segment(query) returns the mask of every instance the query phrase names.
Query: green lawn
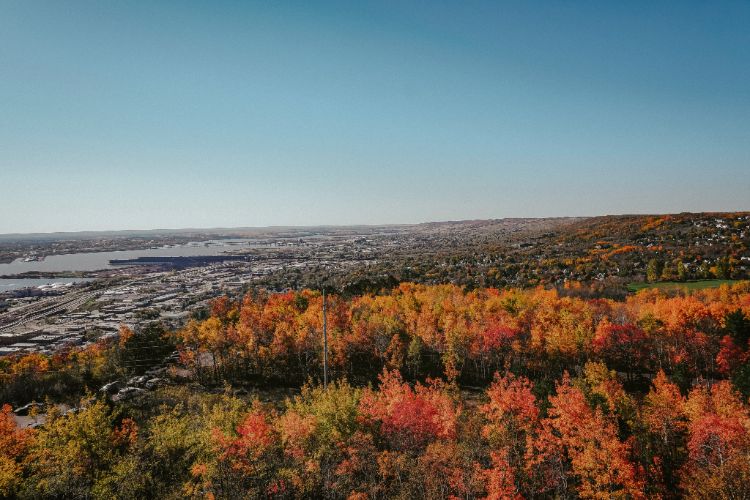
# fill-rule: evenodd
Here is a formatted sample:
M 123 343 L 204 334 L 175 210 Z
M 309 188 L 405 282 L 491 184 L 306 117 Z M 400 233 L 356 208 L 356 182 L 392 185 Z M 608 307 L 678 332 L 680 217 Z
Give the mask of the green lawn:
M 689 290 L 694 290 L 718 287 L 725 284 L 732 285 L 740 282 L 743 280 L 729 280 L 716 279 L 712 280 L 701 280 L 681 282 L 676 282 L 672 281 L 668 282 L 646 283 L 629 283 L 627 286 L 628 290 L 632 292 L 636 292 L 643 289 L 650 288 L 668 289 L 681 288 Z

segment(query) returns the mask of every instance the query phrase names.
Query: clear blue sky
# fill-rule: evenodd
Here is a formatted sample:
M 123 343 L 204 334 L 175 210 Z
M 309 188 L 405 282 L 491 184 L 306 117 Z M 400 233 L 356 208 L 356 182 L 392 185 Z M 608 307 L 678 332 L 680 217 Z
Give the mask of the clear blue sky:
M 0 10 L 0 232 L 189 227 L 419 222 L 453 219 L 750 209 L 750 2 L 672 1 L 364 2 L 136 1 L 46 2 L 4 0 Z

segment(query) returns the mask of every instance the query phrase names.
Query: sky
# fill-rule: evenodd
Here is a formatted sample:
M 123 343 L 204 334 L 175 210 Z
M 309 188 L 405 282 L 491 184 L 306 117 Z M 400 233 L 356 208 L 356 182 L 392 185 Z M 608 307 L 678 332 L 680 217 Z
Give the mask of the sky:
M 0 233 L 130 229 L 288 225 L 409 223 L 444 220 L 703 211 L 750 210 L 750 1 L 450 1 L 126 1 L 115 2 L 0 0 Z

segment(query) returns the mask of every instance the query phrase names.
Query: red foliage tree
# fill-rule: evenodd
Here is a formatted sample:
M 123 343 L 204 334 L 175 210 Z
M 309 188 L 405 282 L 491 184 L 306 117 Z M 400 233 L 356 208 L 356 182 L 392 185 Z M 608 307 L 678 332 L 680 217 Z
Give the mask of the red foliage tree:
M 549 417 L 542 421 L 542 428 L 535 442 L 529 462 L 530 467 L 542 467 L 546 472 L 543 476 L 547 483 L 542 483 L 543 489 L 551 489 L 563 493 L 568 487 L 567 468 L 564 462 L 569 461 L 570 470 L 577 483 L 576 488 L 580 498 L 619 497 L 642 498 L 644 485 L 640 472 L 630 459 L 630 446 L 617 438 L 617 430 L 611 420 L 605 418 L 599 409 L 593 411 L 587 403 L 584 394 L 572 385 L 567 373 L 557 387 L 557 394 L 550 399 Z
M 424 447 L 431 441 L 438 439 L 453 439 L 456 434 L 456 422 L 461 409 L 457 407 L 440 382 L 434 381 L 427 386 L 419 384 L 413 389 L 407 384 L 403 382 L 399 373 L 394 371 L 385 371 L 380 377 L 380 391 L 365 391 L 360 402 L 360 412 L 367 422 L 379 424 L 381 432 L 393 448 L 412 450 Z

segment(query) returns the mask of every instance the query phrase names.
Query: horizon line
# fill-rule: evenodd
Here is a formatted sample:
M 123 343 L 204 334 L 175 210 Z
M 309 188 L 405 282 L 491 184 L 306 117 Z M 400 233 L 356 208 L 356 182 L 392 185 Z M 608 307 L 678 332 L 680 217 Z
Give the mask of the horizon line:
M 491 218 L 476 218 L 437 220 L 431 220 L 415 222 L 377 223 L 330 224 L 297 225 L 287 224 L 260 226 L 223 226 L 201 227 L 180 227 L 170 228 L 164 227 L 148 228 L 104 229 L 89 229 L 66 231 L 56 231 L 16 232 L 0 233 L 0 238 L 41 236 L 46 235 L 81 235 L 93 233 L 153 233 L 168 232 L 177 233 L 227 231 L 266 230 L 277 229 L 303 229 L 326 228 L 386 227 L 413 226 L 432 224 L 440 224 L 524 219 L 531 220 L 558 219 L 588 219 L 600 217 L 655 216 L 681 215 L 688 214 L 750 214 L 750 210 L 737 210 L 735 211 L 704 211 L 694 212 L 688 211 L 669 213 L 651 213 L 645 212 L 615 213 L 591 215 L 564 215 L 529 217 L 518 216 Z

